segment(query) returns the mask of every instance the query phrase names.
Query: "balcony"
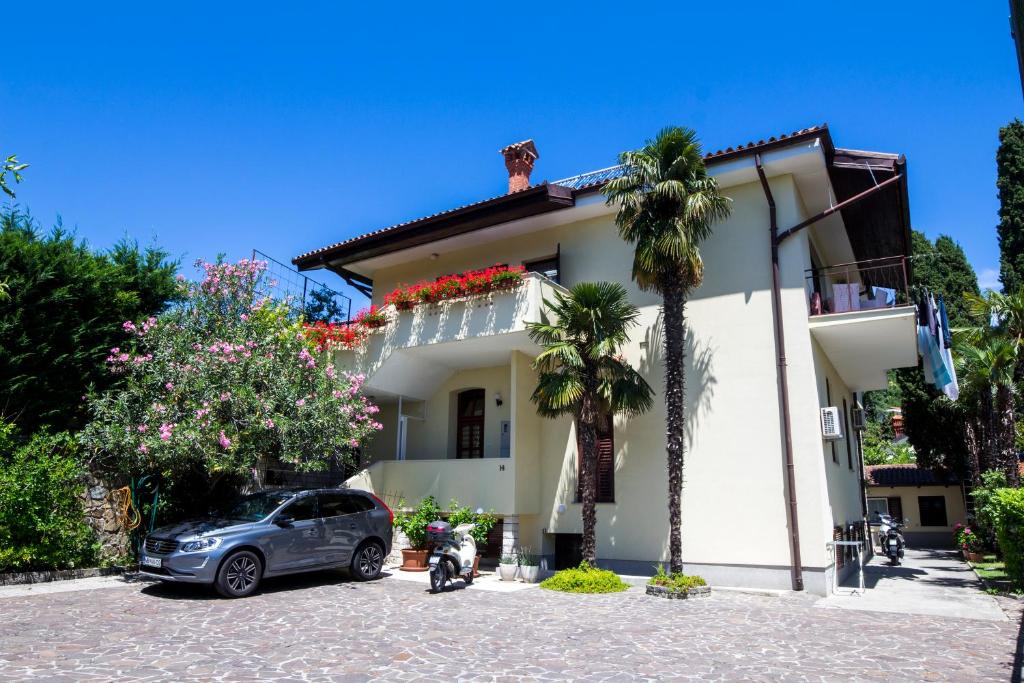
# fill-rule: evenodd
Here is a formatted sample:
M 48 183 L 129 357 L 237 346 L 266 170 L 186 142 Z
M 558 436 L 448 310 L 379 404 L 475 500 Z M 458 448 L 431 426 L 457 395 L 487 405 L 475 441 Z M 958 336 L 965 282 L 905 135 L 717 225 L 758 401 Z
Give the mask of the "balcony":
M 530 341 L 526 328 L 526 322 L 539 321 L 544 298 L 551 298 L 560 286 L 536 273 L 526 273 L 522 284 L 514 289 L 417 306 L 407 311 L 390 310 L 388 324 L 372 333 L 360 349 L 338 352 L 338 363 L 343 367 L 366 375 L 368 389 L 425 400 L 455 369 L 496 366 L 507 363 L 510 352 L 517 350 L 535 356 L 539 349 Z
M 809 327 L 811 333 L 848 387 L 855 392 L 887 388 L 887 370 L 917 365 L 916 310 L 910 298 L 907 265 L 905 257 L 890 257 L 807 270 L 809 301 Z

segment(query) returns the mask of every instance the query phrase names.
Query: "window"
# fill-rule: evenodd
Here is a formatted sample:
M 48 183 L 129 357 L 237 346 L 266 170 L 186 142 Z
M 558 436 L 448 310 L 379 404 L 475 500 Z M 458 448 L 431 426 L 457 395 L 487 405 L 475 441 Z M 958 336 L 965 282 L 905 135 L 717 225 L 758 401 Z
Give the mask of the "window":
M 326 518 L 358 513 L 373 509 L 374 505 L 367 499 L 360 495 L 347 493 L 328 493 L 319 495 L 320 516 Z
M 924 527 L 943 527 L 947 526 L 947 519 L 945 501 L 945 496 L 919 496 L 918 500 L 920 516 L 920 525 Z
M 316 496 L 308 495 L 298 499 L 283 509 L 282 514 L 293 517 L 293 521 L 303 521 L 317 518 L 317 513 Z
M 868 518 L 869 522 L 877 522 L 880 515 L 889 515 L 888 499 L 884 498 L 867 498 Z
M 597 468 L 596 472 L 597 488 L 596 503 L 614 503 L 614 441 L 613 418 L 606 414 L 598 417 L 596 446 L 597 450 Z M 577 487 L 576 498 L 577 502 L 582 501 L 582 444 L 578 439 L 577 446 Z
M 902 500 L 900 496 L 886 498 L 890 516 L 896 520 L 902 520 L 904 516 L 902 508 Z
M 540 274 L 559 284 L 560 268 L 560 257 L 558 253 L 556 255 L 522 263 L 527 272 L 534 272 Z
M 484 389 L 471 389 L 462 392 L 458 395 L 457 410 L 456 441 L 456 457 L 460 459 L 467 458 L 483 458 L 483 442 L 485 393 Z

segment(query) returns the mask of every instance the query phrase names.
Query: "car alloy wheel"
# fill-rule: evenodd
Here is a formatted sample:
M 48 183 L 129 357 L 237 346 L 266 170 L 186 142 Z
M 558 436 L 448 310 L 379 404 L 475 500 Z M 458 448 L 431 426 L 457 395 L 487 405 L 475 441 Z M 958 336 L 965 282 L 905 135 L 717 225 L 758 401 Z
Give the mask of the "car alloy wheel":
M 256 575 L 257 567 L 254 561 L 247 556 L 243 555 L 232 560 L 229 565 L 226 575 L 227 584 L 234 591 L 238 593 L 244 593 L 256 580 Z
M 384 558 L 382 550 L 375 543 L 370 543 L 363 547 L 359 553 L 357 559 L 359 573 L 363 579 L 369 579 L 376 578 L 382 570 Z
M 260 581 L 262 570 L 262 564 L 260 558 L 251 551 L 242 550 L 229 556 L 219 570 L 215 584 L 216 589 L 221 595 L 231 598 L 244 597 L 255 591 Z

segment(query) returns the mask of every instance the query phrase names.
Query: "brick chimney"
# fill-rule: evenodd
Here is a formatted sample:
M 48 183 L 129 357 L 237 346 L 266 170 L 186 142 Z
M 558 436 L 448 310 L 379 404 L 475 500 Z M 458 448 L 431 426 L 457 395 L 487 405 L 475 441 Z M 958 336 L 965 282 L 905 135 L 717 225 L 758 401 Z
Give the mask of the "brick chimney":
M 540 157 L 532 140 L 527 140 L 507 146 L 499 151 L 505 158 L 505 164 L 509 174 L 509 180 L 508 193 L 518 192 L 530 188 L 530 177 L 535 161 Z

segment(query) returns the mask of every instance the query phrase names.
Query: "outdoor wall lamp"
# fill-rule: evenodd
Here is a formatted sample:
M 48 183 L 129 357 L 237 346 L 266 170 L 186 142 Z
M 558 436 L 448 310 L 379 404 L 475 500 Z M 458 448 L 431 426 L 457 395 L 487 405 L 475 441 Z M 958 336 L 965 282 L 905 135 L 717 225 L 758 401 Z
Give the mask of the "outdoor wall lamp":
M 501 406 L 503 405 L 503 400 L 502 396 L 500 392 L 495 392 L 494 398 L 495 400 L 496 406 L 500 407 Z

